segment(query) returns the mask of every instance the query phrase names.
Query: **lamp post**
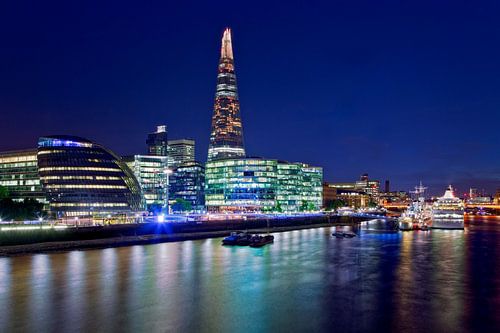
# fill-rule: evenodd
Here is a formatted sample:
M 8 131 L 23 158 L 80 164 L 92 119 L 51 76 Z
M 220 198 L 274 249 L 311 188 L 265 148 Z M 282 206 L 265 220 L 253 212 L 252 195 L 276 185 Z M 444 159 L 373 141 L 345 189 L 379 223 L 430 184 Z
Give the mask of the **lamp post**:
M 165 199 L 164 206 L 165 214 L 169 215 L 169 179 L 170 175 L 174 172 L 171 169 L 167 168 L 165 168 L 163 172 L 164 172 L 166 179 L 165 178 L 164 195 Z

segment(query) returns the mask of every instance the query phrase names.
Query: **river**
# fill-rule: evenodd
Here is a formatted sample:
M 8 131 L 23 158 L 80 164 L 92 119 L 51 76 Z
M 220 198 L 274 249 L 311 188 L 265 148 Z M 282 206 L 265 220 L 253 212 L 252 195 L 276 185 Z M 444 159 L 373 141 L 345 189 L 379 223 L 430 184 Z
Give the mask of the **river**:
M 372 221 L 355 230 L 359 235 L 352 239 L 336 239 L 331 236 L 332 228 L 309 229 L 275 234 L 275 244 L 262 248 L 220 246 L 221 238 L 150 245 L 14 257 L 0 259 L 0 332 L 205 332 L 342 332 L 425 331 L 429 332 L 500 331 L 500 219 L 474 220 L 463 231 L 439 230 L 411 232 L 396 232 L 387 230 L 382 222 Z

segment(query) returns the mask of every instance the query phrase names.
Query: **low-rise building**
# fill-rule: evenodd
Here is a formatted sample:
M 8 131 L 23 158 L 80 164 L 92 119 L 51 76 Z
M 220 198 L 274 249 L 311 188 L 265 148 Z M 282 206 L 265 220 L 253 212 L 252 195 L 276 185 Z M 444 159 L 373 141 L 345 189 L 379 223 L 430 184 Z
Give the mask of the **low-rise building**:
M 30 150 L 25 150 L 2 152 L 0 154 L 0 185 L 7 189 L 11 198 L 16 201 L 20 201 L 26 199 L 34 199 L 42 203 L 47 203 L 38 172 L 37 151 L 36 149 L 28 149 Z
M 322 168 L 314 167 L 301 163 L 292 163 L 270 159 L 256 158 L 217 159 L 206 163 L 206 170 L 205 203 L 208 211 L 246 211 L 263 212 L 267 211 L 288 212 L 308 211 L 319 210 L 322 203 Z
M 356 208 L 363 208 L 368 206 L 371 200 L 371 197 L 361 189 L 357 188 L 355 183 L 334 183 L 325 182 L 323 185 L 323 209 L 331 209 L 336 206 L 336 202 L 341 202 L 345 206 Z

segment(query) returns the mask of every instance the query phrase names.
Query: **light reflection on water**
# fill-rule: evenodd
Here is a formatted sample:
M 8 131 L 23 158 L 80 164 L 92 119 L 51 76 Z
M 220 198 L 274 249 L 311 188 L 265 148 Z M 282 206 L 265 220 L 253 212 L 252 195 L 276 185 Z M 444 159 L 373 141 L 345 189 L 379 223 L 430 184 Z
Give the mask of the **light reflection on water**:
M 476 221 L 464 231 L 395 232 L 386 229 L 383 223 L 374 221 L 354 230 L 360 235 L 352 239 L 337 239 L 330 236 L 334 228 L 310 229 L 275 234 L 275 244 L 263 248 L 233 247 L 220 247 L 220 239 L 213 239 L 54 254 L 0 258 L 0 332 L 17 331 L 158 331 L 224 331 L 228 332 L 299 331 L 397 331 L 494 331 L 500 327 L 500 221 Z

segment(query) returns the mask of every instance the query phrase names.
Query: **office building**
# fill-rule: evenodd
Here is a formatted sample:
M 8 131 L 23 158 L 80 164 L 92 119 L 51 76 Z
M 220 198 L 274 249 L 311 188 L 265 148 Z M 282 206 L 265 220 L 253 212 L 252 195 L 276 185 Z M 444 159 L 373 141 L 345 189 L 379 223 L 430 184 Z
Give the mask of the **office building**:
M 302 163 L 290 163 L 271 159 L 253 158 L 242 158 L 238 159 L 227 159 L 207 162 L 206 169 L 205 204 L 208 211 L 257 212 L 294 212 L 319 210 L 322 202 L 322 168 L 312 167 Z
M 168 168 L 175 168 L 187 163 L 195 163 L 195 141 L 190 139 L 181 139 L 177 140 L 168 140 Z
M 205 188 L 205 167 L 201 164 L 197 162 L 187 162 L 175 168 L 170 178 L 169 196 L 172 203 L 171 207 L 174 212 L 181 211 L 195 211 L 199 212 L 204 211 L 205 200 L 204 196 Z
M 167 134 L 167 130 L 166 125 L 157 126 L 157 130 L 155 132 L 148 134 L 146 142 L 148 148 L 147 153 L 148 155 L 163 156 L 167 156 L 168 144 Z
M 167 168 L 167 156 L 140 155 L 126 156 L 122 159 L 127 163 L 128 167 L 132 170 L 141 188 L 145 203 L 148 210 L 154 210 L 166 204 L 166 196 L 167 176 L 166 172 Z
M 211 127 L 211 132 L 208 153 L 208 161 L 219 159 L 245 157 L 245 151 L 243 141 L 242 123 L 240 113 L 240 107 L 237 89 L 237 84 L 234 66 L 234 61 L 231 36 L 231 31 L 228 27 L 224 32 L 222 40 L 221 53 L 218 69 L 217 84 Z
M 46 203 L 46 199 L 42 187 L 38 173 L 37 153 L 37 149 L 32 149 L 26 150 L 4 152 L 0 152 L 0 185 L 7 189 L 11 198 L 15 201 L 21 201 L 25 199 L 34 199 L 42 203 Z
M 369 195 L 372 199 L 373 202 L 377 202 L 378 203 L 380 191 L 380 182 L 377 180 L 369 180 L 368 174 L 366 173 L 362 175 L 361 174 L 360 180 L 356 182 L 355 187 L 356 190 L 362 191 Z
M 72 136 L 49 136 L 38 139 L 38 170 L 43 189 L 48 200 L 50 212 L 56 217 L 101 216 L 108 214 L 126 214 L 142 210 L 143 206 L 140 186 L 129 167 L 114 153 L 102 146 L 86 139 Z

